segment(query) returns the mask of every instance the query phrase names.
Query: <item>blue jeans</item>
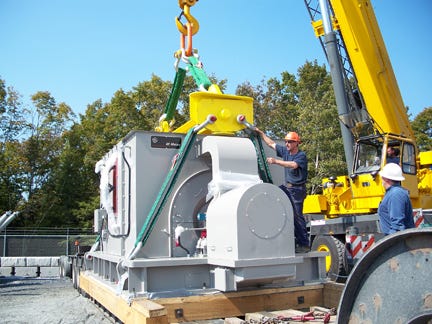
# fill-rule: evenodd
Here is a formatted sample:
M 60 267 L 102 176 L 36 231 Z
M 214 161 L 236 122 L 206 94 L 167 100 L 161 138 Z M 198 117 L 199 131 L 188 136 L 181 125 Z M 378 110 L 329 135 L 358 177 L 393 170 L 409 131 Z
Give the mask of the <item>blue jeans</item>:
M 304 199 L 306 198 L 306 190 L 305 186 L 295 186 L 287 188 L 285 185 L 278 186 L 286 193 L 292 204 L 294 208 L 294 233 L 297 244 L 301 246 L 309 246 L 310 244 L 305 219 L 302 212 Z

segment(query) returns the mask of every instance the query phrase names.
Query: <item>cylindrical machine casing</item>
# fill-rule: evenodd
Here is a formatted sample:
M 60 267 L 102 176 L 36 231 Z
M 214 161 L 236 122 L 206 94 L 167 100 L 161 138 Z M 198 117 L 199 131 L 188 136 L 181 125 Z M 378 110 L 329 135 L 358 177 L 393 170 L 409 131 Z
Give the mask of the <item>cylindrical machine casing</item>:
M 283 191 L 276 186 L 265 183 L 260 183 L 252 185 L 241 186 L 222 195 L 210 203 L 207 212 L 207 238 L 209 263 L 234 266 L 236 262 L 241 260 L 264 259 L 285 258 L 294 255 L 295 248 L 294 243 L 293 207 L 289 199 Z

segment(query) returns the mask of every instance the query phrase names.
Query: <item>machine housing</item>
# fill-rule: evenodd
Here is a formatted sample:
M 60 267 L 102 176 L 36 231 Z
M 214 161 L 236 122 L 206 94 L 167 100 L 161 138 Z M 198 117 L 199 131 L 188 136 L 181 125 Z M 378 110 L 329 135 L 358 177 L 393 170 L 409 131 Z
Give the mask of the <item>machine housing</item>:
M 291 201 L 279 187 L 283 182 L 283 168 L 269 166 L 274 184 L 264 183 L 258 173 L 257 153 L 252 141 L 246 137 L 214 135 L 198 135 L 193 141 L 187 154 L 179 157 L 179 150 L 186 135 L 169 133 L 132 131 L 96 164 L 96 172 L 100 174 L 101 207 L 95 211 L 95 231 L 100 232 L 100 240 L 87 255 L 88 272 L 115 287 L 117 292 L 135 296 L 171 296 L 206 293 L 213 291 L 234 291 L 245 288 L 269 286 L 289 286 L 324 280 L 326 276 L 323 253 L 315 252 L 296 256 L 293 221 L 294 215 Z M 166 199 L 142 247 L 137 240 L 147 223 L 148 215 L 161 195 L 161 190 L 168 173 L 180 159 L 185 159 L 175 181 L 167 189 Z M 274 151 L 266 147 L 267 156 L 274 156 Z

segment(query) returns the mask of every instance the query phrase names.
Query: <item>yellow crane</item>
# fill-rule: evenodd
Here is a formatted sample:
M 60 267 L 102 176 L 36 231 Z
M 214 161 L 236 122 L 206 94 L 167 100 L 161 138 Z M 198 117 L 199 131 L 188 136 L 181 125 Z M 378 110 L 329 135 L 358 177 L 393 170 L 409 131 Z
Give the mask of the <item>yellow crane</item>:
M 349 263 L 353 264 L 367 249 L 375 241 L 380 238 L 377 210 L 385 192 L 377 172 L 388 162 L 387 151 L 390 147 L 398 152 L 397 162 L 401 165 L 406 180 L 401 185 L 409 190 L 414 210 L 413 215 L 417 226 L 423 226 L 425 217 L 432 215 L 432 152 L 418 152 L 416 142 L 383 39 L 370 0 L 305 0 L 315 33 L 321 42 L 329 62 L 340 120 L 348 171 L 348 175 L 334 177 L 323 179 L 323 193 L 318 195 L 309 195 L 305 201 L 304 212 L 310 216 L 310 231 L 313 241 L 312 249 L 331 252 L 326 262 L 327 270 L 335 280 L 349 272 Z

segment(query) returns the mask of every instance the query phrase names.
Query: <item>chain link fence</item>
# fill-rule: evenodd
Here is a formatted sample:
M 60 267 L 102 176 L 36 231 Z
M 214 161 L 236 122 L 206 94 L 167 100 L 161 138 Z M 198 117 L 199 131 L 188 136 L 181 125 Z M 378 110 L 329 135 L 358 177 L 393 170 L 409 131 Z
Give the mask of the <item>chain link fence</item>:
M 91 245 L 96 241 L 96 236 L 93 232 L 93 229 L 61 228 L 36 228 L 7 228 L 0 232 L 0 256 L 5 257 L 38 256 L 57 256 L 74 254 L 76 249 L 76 241 L 80 245 Z

